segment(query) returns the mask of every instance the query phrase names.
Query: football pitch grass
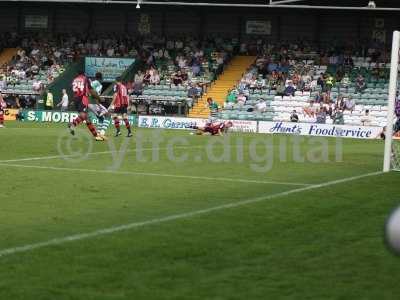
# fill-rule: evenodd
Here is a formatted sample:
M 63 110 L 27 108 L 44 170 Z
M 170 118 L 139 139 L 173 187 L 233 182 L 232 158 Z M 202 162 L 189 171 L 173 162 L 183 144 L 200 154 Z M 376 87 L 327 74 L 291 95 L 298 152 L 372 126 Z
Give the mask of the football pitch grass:
M 249 134 L 232 134 L 227 137 L 190 136 L 187 131 L 158 131 L 147 129 L 135 129 L 135 135 L 145 138 L 141 150 L 136 146 L 137 139 L 110 138 L 109 143 L 93 143 L 89 154 L 85 155 L 89 146 L 84 128 L 78 131 L 76 139 L 69 138 L 63 125 L 9 122 L 0 132 L 0 299 L 235 299 L 399 299 L 400 260 L 385 247 L 383 229 L 387 216 L 400 202 L 400 172 L 382 173 L 383 141 L 319 139 L 301 138 L 300 153 L 306 158 L 304 162 L 292 158 L 296 148 L 290 137 Z M 315 150 L 317 140 L 328 145 L 328 161 L 310 162 L 307 156 Z M 218 162 L 210 161 L 207 145 L 213 144 L 213 158 L 222 157 L 225 140 L 231 144 L 229 159 Z M 272 151 L 262 159 L 262 154 L 267 152 L 262 141 L 269 137 Z M 163 140 L 157 148 L 149 141 L 159 134 Z M 266 172 L 255 171 L 266 164 L 271 169 Z M 170 140 L 177 142 L 171 154 Z M 343 156 L 336 154 L 341 147 Z

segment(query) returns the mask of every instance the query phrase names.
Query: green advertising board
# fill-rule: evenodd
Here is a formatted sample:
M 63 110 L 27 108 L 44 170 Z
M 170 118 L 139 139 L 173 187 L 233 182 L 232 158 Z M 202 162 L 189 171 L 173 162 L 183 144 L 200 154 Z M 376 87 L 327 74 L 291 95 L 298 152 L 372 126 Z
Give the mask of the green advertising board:
M 32 110 L 25 110 L 22 112 L 25 121 L 36 122 L 62 123 L 70 123 L 78 116 L 78 112 L 66 112 L 54 111 Z M 129 121 L 131 125 L 136 125 L 136 121 L 137 119 L 136 115 L 129 115 Z M 98 122 L 97 118 L 93 114 L 89 114 L 91 120 L 93 124 L 97 124 Z

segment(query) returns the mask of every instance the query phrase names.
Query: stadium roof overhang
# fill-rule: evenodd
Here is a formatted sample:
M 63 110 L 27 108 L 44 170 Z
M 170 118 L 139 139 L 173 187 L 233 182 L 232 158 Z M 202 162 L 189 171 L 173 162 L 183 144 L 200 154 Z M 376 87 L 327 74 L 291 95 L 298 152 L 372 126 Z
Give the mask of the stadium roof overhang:
M 196 1 L 182 0 L 173 1 L 163 0 L 154 1 L 148 0 L 12 0 L 9 2 L 31 2 L 74 3 L 78 4 L 91 3 L 116 4 L 137 5 L 146 5 L 189 6 L 229 7 L 244 8 L 264 8 L 303 9 L 332 10 L 375 11 L 400 11 L 400 1 L 396 0 L 376 0 L 372 1 L 368 0 L 353 0 L 349 1 L 343 0 L 338 0 L 334 1 L 328 0 L 247 0 L 200 0 Z

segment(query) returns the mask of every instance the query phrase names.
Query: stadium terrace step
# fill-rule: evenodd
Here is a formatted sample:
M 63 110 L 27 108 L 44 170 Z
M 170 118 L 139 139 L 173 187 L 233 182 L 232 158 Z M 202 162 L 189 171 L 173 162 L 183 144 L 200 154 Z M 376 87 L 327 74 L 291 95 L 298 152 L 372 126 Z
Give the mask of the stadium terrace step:
M 206 100 L 210 97 L 215 101 L 222 107 L 224 103 L 228 93 L 229 89 L 235 86 L 242 77 L 244 73 L 251 64 L 256 60 L 256 56 L 235 56 L 232 60 L 223 73 L 219 77 L 208 91 L 189 112 L 189 117 L 208 118 L 210 114 L 207 104 Z
M 16 54 L 17 56 L 18 48 L 5 48 L 0 54 L 0 66 L 3 66 L 4 64 L 8 64 L 12 59 Z

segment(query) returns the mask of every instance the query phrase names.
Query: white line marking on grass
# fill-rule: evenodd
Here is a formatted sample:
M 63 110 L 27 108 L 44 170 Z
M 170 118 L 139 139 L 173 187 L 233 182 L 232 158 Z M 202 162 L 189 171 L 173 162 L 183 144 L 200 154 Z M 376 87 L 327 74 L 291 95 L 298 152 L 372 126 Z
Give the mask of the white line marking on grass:
M 0 162 L 0 166 L 8 167 L 40 169 L 47 170 L 61 171 L 84 172 L 88 173 L 113 174 L 128 175 L 143 176 L 164 177 L 186 179 L 205 180 L 212 181 L 235 182 L 248 183 L 265 184 L 282 185 L 305 186 L 309 186 L 312 184 L 298 183 L 292 182 L 270 181 L 255 180 L 236 178 L 214 177 L 193 176 L 187 175 L 165 174 L 157 173 L 126 171 L 100 170 L 93 169 L 73 168 L 56 167 L 46 166 L 27 165 L 17 164 L 4 163 Z
M 54 159 L 61 158 L 61 156 L 59 155 L 55 156 L 51 156 L 37 157 L 31 157 L 18 159 L 4 160 L 0 160 L 0 163 L 16 162 L 31 161 L 41 160 Z
M 53 156 L 29 157 L 16 159 L 4 160 L 0 160 L 0 163 L 19 162 L 27 161 L 48 160 L 62 158 L 73 158 L 77 156 L 75 155 L 55 155 Z M 103 151 L 99 152 L 95 152 L 89 153 L 87 155 L 91 156 L 92 155 L 101 155 L 105 154 L 118 153 L 118 151 Z M 197 146 L 175 146 L 174 149 L 193 149 L 205 147 L 200 145 L 199 145 Z M 139 150 L 142 151 L 151 151 L 155 149 L 156 150 L 167 150 L 170 148 L 164 147 L 158 148 L 143 148 Z M 130 150 L 125 151 L 129 153 L 139 151 L 136 149 L 130 149 Z M 235 146 L 230 146 L 233 147 Z
M 325 183 L 299 188 L 267 196 L 263 196 L 246 200 L 235 202 L 195 211 L 167 216 L 161 218 L 157 218 L 141 222 L 136 222 L 132 223 L 98 230 L 92 232 L 72 235 L 60 238 L 57 238 L 42 242 L 11 248 L 0 250 L 0 257 L 4 257 L 10 255 L 27 252 L 37 249 L 64 244 L 70 242 L 93 238 L 146 226 L 158 224 L 181 219 L 193 217 L 221 210 L 233 208 L 286 196 L 293 194 L 312 190 L 352 181 L 381 174 L 384 172 L 374 172 L 362 175 L 350 177 L 342 179 L 330 181 Z

